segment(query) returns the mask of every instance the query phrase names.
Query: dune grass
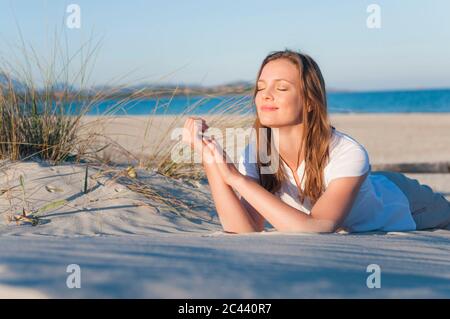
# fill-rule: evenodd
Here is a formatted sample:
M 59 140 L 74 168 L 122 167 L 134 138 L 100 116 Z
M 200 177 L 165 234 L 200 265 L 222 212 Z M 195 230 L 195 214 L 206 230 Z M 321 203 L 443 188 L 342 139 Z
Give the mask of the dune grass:
M 67 162 L 85 165 L 92 165 L 107 172 L 113 172 L 112 176 L 120 176 L 119 181 L 132 191 L 138 192 L 160 204 L 164 204 L 177 212 L 193 210 L 180 199 L 167 198 L 167 194 L 159 194 L 151 185 L 142 183 L 137 176 L 130 175 L 129 171 L 135 167 L 152 171 L 170 178 L 193 180 L 205 178 L 201 164 L 174 162 L 172 158 L 173 149 L 180 141 L 170 139 L 172 130 L 182 127 L 186 118 L 194 114 L 197 109 L 209 99 L 221 96 L 220 92 L 214 95 L 203 96 L 201 100 L 191 104 L 181 113 L 174 116 L 172 121 L 164 126 L 158 120 L 157 112 L 163 109 L 165 114 L 173 98 L 177 93 L 177 88 L 170 92 L 170 100 L 163 104 L 157 103 L 146 121 L 146 127 L 139 150 L 143 156 L 129 151 L 112 137 L 101 133 L 101 128 L 118 117 L 117 112 L 128 108 L 138 101 L 157 98 L 162 93 L 147 89 L 135 90 L 126 96 L 116 100 L 102 115 L 93 121 L 86 121 L 89 112 L 98 104 L 109 99 L 131 85 L 118 85 L 110 84 L 103 89 L 93 89 L 87 85 L 99 46 L 91 39 L 72 55 L 65 51 L 57 40 L 49 58 L 38 55 L 32 46 L 27 46 L 23 40 L 20 51 L 23 61 L 8 61 L 1 57 L 0 72 L 0 169 L 5 170 L 16 161 L 35 160 L 57 165 Z M 242 122 L 236 120 L 236 116 L 246 110 L 250 113 L 250 106 L 247 98 L 238 99 L 222 96 L 222 101 L 205 115 L 213 119 L 208 123 L 212 128 L 242 127 Z M 107 156 L 112 153 L 121 153 L 128 158 L 129 166 L 123 174 L 125 168 L 114 162 L 114 156 Z M 10 187 L 0 194 L 11 198 L 14 187 Z M 150 132 L 155 129 L 161 132 L 156 141 Z M 145 142 L 151 138 L 153 143 L 151 149 L 146 149 Z M 22 187 L 24 209 L 26 209 L 25 189 Z M 14 212 L 17 208 L 10 207 Z M 85 183 L 83 189 L 87 192 Z

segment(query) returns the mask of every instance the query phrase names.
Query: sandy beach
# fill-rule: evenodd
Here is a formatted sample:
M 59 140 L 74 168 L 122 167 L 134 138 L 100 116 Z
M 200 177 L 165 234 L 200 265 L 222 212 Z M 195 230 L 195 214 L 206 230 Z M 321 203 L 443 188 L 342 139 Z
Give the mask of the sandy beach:
M 89 165 L 87 184 L 88 192 L 84 192 L 86 165 L 82 163 L 51 166 L 44 162 L 3 162 L 1 166 L 0 187 L 0 298 L 79 298 L 316 298 L 320 297 L 355 298 L 450 298 L 450 231 L 418 231 L 402 233 L 335 234 L 323 235 L 278 233 L 269 229 L 262 233 L 235 235 L 223 233 L 215 211 L 207 183 L 167 177 L 137 166 L 134 182 L 152 192 L 150 197 L 132 190 L 122 166 L 109 170 L 105 165 Z M 450 114 L 335 114 L 331 116 L 332 124 L 339 130 L 350 135 L 367 148 L 373 166 L 406 163 L 450 163 Z M 182 127 L 183 120 L 172 116 L 156 117 L 150 126 L 147 116 L 113 118 L 94 127 L 114 142 L 114 146 L 103 151 L 102 157 L 125 164 L 135 165 L 159 147 L 162 140 L 171 139 L 169 127 Z M 25 206 L 34 209 L 62 200 L 65 203 L 42 212 L 38 226 L 21 225 L 8 221 L 7 215 L 21 210 Z M 430 186 L 450 200 L 450 173 L 405 173 Z M 369 289 L 366 284 L 367 268 L 370 264 L 379 264 L 382 274 L 381 289 Z M 66 267 L 75 263 L 81 268 L 81 288 L 68 289 Z M 235 125 L 251 126 L 252 118 L 230 120 Z M 24 180 L 25 197 L 18 181 L 21 175 Z M 100 118 L 90 117 L 86 121 L 91 124 Z M 167 203 L 179 203 L 176 210 Z M 239 143 L 237 153 L 244 146 Z

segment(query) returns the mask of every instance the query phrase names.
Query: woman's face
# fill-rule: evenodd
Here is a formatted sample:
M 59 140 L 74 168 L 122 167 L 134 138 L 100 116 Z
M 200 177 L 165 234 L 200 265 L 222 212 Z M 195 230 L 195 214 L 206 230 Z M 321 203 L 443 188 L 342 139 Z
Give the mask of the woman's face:
M 264 67 L 257 83 L 257 91 L 255 101 L 258 116 L 262 125 L 273 128 L 297 124 L 301 123 L 302 106 L 300 93 L 299 72 L 295 64 L 288 60 L 282 58 L 268 62 Z

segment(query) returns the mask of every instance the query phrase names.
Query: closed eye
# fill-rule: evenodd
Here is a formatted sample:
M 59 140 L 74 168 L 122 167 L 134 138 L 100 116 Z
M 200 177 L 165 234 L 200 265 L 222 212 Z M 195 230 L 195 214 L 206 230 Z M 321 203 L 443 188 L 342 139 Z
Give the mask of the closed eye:
M 286 91 L 289 89 L 285 88 L 277 88 L 278 91 Z M 257 88 L 256 90 L 257 92 L 260 91 L 264 90 L 266 88 Z

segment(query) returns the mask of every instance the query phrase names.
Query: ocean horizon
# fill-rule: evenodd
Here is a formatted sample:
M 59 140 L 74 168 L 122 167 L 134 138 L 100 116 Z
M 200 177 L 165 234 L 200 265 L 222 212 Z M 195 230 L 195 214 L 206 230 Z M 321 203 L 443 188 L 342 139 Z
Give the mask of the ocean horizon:
M 427 90 L 355 92 L 331 92 L 327 94 L 328 112 L 330 113 L 450 113 L 450 89 L 425 89 Z M 185 113 L 194 114 L 212 114 L 226 112 L 249 114 L 255 113 L 251 105 L 251 99 L 249 95 L 228 95 L 215 97 L 195 96 L 179 96 L 145 99 L 127 102 L 113 112 L 106 112 L 120 101 L 120 99 L 108 99 L 95 104 L 87 115 L 106 115 L 110 114 L 117 115 L 173 115 Z M 70 109 L 79 109 L 83 102 L 73 102 Z M 242 112 L 238 111 L 242 107 Z

